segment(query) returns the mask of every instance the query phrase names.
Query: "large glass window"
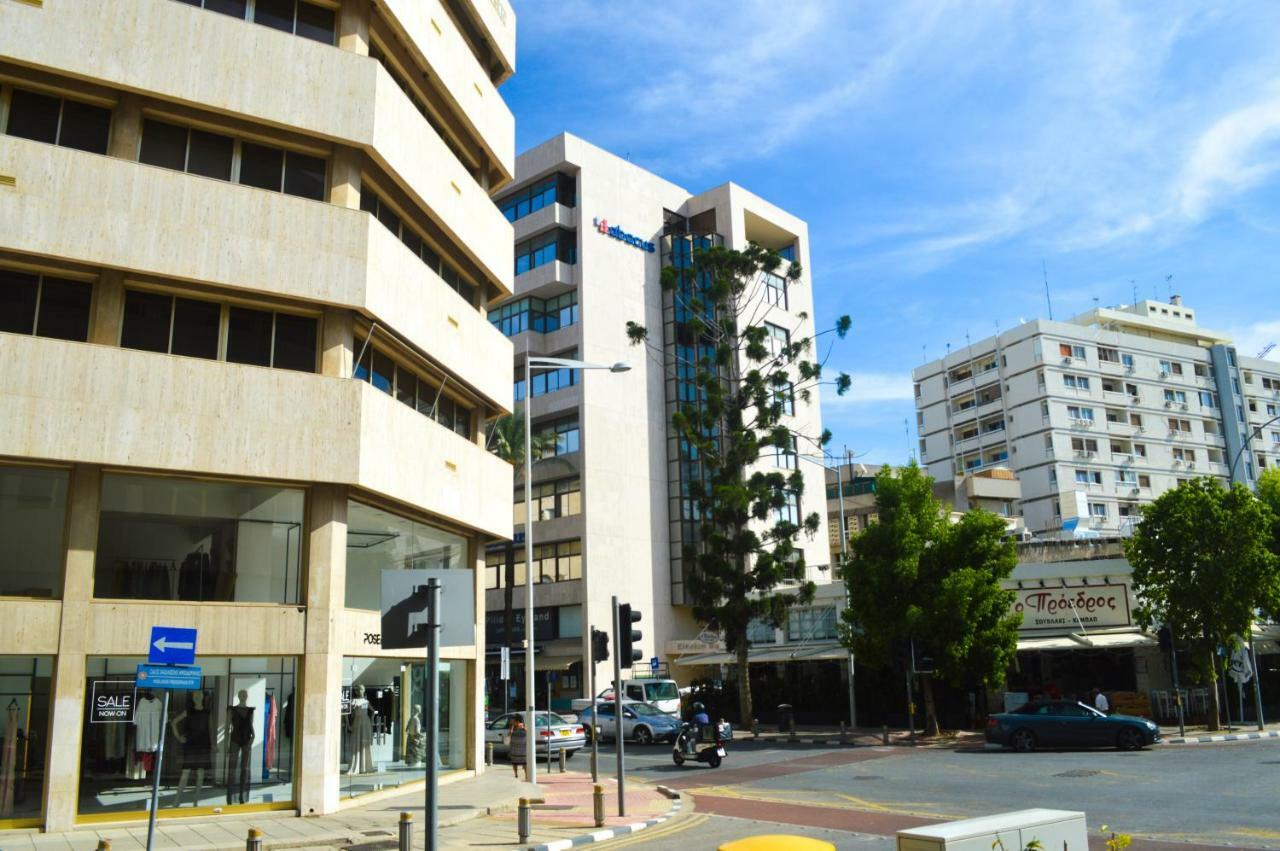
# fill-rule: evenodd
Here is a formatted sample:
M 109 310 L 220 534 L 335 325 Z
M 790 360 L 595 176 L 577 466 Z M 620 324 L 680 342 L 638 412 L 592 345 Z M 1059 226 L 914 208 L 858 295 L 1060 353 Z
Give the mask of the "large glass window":
M 303 0 L 254 0 L 252 19 L 254 23 L 330 45 L 334 44 L 336 30 L 334 10 Z M 178 0 L 184 4 L 200 7 L 244 20 L 248 18 L 249 7 L 248 0 Z
M 530 330 L 541 333 L 551 332 L 577 323 L 579 319 L 578 295 L 576 289 L 545 300 L 534 297 L 526 297 L 503 305 L 488 312 L 489 321 L 508 338 Z
M 5 132 L 10 135 L 105 155 L 107 150 L 111 118 L 111 109 L 15 88 L 10 92 L 10 104 Z
M 555 444 L 545 455 L 550 456 L 558 456 L 580 451 L 580 429 L 577 415 L 567 417 L 548 423 L 539 423 L 534 425 L 539 433 L 547 433 L 555 435 Z
M 381 572 L 390 569 L 456 569 L 466 567 L 466 541 L 462 537 L 360 502 L 348 501 L 347 566 L 345 605 L 350 608 L 380 610 Z
M 101 513 L 95 571 L 95 597 L 108 598 L 230 602 L 298 603 L 304 498 L 303 490 L 267 485 L 109 474 L 103 476 Z
M 229 136 L 147 118 L 144 122 L 139 160 L 145 163 L 315 200 L 325 200 L 326 161 L 320 158 L 261 144 L 244 141 Z
M 0 794 L 0 829 L 38 826 L 40 822 L 45 775 L 45 757 L 48 745 L 52 659 L 45 656 L 0 656 Z
M 423 377 L 375 347 L 367 347 L 363 356 L 355 368 L 354 379 L 371 383 L 375 387 L 444 427 L 468 439 L 471 435 L 472 409 L 443 392 L 440 383 Z
M 837 620 L 836 609 L 833 605 L 828 607 L 794 609 L 788 614 L 787 637 L 788 641 L 823 640 L 834 640 L 837 636 Z
M 582 549 L 580 540 L 575 539 L 534 545 L 534 582 L 558 582 L 582 579 Z M 486 551 L 486 588 L 506 587 L 506 547 L 499 547 Z M 514 568 L 512 587 L 519 587 L 525 584 L 525 546 L 515 545 L 512 552 Z
M 361 193 L 361 209 L 369 213 L 401 241 L 417 257 L 469 303 L 473 303 L 477 287 L 468 280 L 452 265 L 441 257 L 413 227 L 403 220 L 399 214 L 385 201 L 366 186 Z
M 572 176 L 557 173 L 535 183 L 498 202 L 498 206 L 509 221 L 513 222 L 554 203 L 558 203 L 571 207 L 575 206 L 575 185 Z
M 571 263 L 576 263 L 576 233 L 558 228 L 515 245 L 515 274 L 519 275 L 532 269 L 555 260 Z
M 18 596 L 52 598 L 60 595 L 64 552 L 64 531 L 69 473 L 64 470 L 8 466 L 0 466 L 0 596 Z
M 540 396 L 573 386 L 577 383 L 578 369 L 567 367 L 552 369 L 544 369 L 536 371 L 532 376 L 530 392 L 532 396 Z M 523 401 L 526 397 L 526 380 L 522 377 L 514 381 L 514 398 L 516 402 Z M 573 360 L 577 358 L 577 349 L 555 355 L 557 357 Z
M 345 657 L 343 661 L 343 683 L 340 697 L 342 717 L 340 746 L 341 794 L 347 798 L 424 779 L 427 761 L 425 699 L 425 663 L 421 660 L 355 657 Z M 468 717 L 466 661 L 441 661 L 438 676 L 439 727 L 436 769 L 453 770 L 466 769 L 466 734 Z
M 579 476 L 536 484 L 532 486 L 535 521 L 576 515 L 581 513 L 581 482 Z M 520 487 L 515 493 L 514 522 L 517 526 L 525 522 L 524 490 Z
M 202 687 L 199 691 L 171 691 L 168 724 L 161 728 L 161 694 L 134 686 L 136 667 L 145 658 L 91 657 L 87 662 L 79 802 L 80 815 L 111 813 L 144 818 L 155 777 L 155 758 L 160 739 L 164 738 L 164 763 L 161 769 L 159 807 L 175 813 L 198 808 L 249 805 L 292 806 L 295 739 L 302 727 L 294 721 L 297 702 L 296 660 L 290 657 L 201 657 Z
M 0 331 L 84 342 L 88 339 L 92 285 L 88 283 L 0 268 Z

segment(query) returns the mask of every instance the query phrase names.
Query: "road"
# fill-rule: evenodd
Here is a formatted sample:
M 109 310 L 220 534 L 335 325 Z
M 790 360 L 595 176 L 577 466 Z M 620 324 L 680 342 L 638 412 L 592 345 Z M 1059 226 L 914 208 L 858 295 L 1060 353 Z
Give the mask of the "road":
M 668 848 L 714 848 L 719 842 L 756 833 L 787 832 L 824 838 L 842 849 L 890 849 L 895 831 L 926 823 L 1038 806 L 1086 811 L 1091 831 L 1104 825 L 1135 836 L 1135 849 L 1159 850 L 1167 843 L 1202 845 L 1280 849 L 1280 809 L 1275 792 L 1280 785 L 1280 741 L 1192 746 L 1161 746 L 1140 752 L 1070 751 L 1018 754 L 982 748 L 936 749 L 770 746 L 741 742 L 731 745 L 728 759 L 720 769 L 673 765 L 668 747 L 630 748 L 626 758 L 631 775 L 672 786 L 692 796 L 694 816 L 609 843 L 609 847 Z M 612 754 L 602 754 L 602 771 L 613 770 Z

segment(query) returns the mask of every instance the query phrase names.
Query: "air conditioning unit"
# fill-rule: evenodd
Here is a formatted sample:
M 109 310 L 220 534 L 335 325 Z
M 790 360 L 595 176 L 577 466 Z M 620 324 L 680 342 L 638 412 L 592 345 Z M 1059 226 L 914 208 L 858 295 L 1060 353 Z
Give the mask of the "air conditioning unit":
M 1183 410 L 1188 410 L 1188 403 L 1181 403 L 1180 405 L 1180 409 Z
M 1130 493 L 1135 496 L 1139 494 L 1140 492 L 1140 488 L 1135 486 L 1135 487 L 1131 488 Z
M 1168 409 L 1168 408 L 1172 408 L 1173 404 L 1174 404 L 1172 400 L 1165 400 L 1164 403 L 1164 407 Z
M 1197 464 L 1193 461 L 1187 461 L 1186 464 L 1187 469 L 1195 469 Z
M 1062 359 L 1062 363 L 1068 365 L 1073 362 L 1071 356 L 1064 356 Z
M 1141 398 L 1138 396 L 1133 396 L 1130 401 L 1132 405 L 1137 405 L 1141 403 Z
M 1135 372 L 1135 368 L 1132 364 L 1125 367 L 1125 372 L 1128 374 L 1132 374 Z

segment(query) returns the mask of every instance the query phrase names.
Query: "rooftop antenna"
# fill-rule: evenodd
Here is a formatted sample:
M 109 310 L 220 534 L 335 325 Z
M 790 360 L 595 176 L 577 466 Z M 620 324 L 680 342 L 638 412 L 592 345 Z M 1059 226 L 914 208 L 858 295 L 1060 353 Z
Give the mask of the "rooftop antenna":
M 904 433 L 908 447 L 908 460 L 915 461 L 915 449 L 912 444 L 909 426 L 908 419 L 903 417 Z
M 1138 292 L 1135 280 L 1133 279 L 1129 279 L 1132 288 L 1133 304 L 1136 305 L 1138 301 Z
M 927 345 L 922 345 L 922 363 L 927 362 Z
M 1166 275 L 1165 279 L 1167 291 L 1167 296 L 1170 301 L 1172 300 L 1172 293 L 1171 282 L 1174 276 L 1171 273 Z
M 1047 267 L 1044 260 L 1042 258 L 1042 274 L 1045 288 L 1046 302 L 1048 310 L 1048 318 L 1051 322 L 1053 318 L 1049 284 L 1047 277 Z
M 1278 345 L 1274 342 L 1269 342 L 1256 356 L 1257 359 L 1263 359 Z

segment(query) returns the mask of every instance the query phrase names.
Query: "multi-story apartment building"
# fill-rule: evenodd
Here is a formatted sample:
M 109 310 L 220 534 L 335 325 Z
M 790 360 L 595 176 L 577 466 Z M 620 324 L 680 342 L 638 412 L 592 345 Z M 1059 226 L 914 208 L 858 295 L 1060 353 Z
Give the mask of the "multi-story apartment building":
M 486 306 L 510 294 L 513 230 L 489 198 L 514 172 L 514 124 L 496 88 L 513 71 L 515 18 L 505 0 L 0 0 L 0 530 L 0 713 L 0 735 L 7 736 L 0 829 L 144 819 L 160 740 L 169 738 L 159 804 L 165 817 L 282 809 L 305 815 L 331 813 L 351 797 L 423 778 L 421 654 L 381 649 L 378 578 L 385 569 L 432 567 L 472 572 L 475 605 L 450 609 L 476 637 L 441 653 L 441 764 L 458 776 L 481 770 L 482 616 L 485 545 L 510 534 L 511 469 L 484 450 L 483 423 L 511 408 L 512 346 L 486 319 Z M 157 695 L 133 687 L 153 624 L 196 628 L 202 689 L 174 694 L 167 728 L 159 724 Z
M 1195 312 L 1175 296 L 1168 304 L 1152 301 L 1114 308 L 1097 308 L 1065 322 L 1035 320 L 959 349 L 914 370 L 920 457 L 933 477 L 982 499 L 1010 499 L 1032 534 L 1076 533 L 1126 534 L 1139 519 L 1139 508 L 1183 480 L 1203 474 L 1252 483 L 1259 469 L 1280 463 L 1280 363 L 1240 355 L 1225 336 L 1199 326 Z M 1020 482 L 1020 497 L 1001 478 L 984 478 L 983 472 L 994 467 L 1012 469 Z
M 847 552 L 849 542 L 877 519 L 875 480 L 883 465 L 865 464 L 848 461 L 827 468 L 825 473 L 830 564 L 839 564 L 841 555 Z M 842 527 L 844 531 L 842 540 L 841 531 Z
M 566 133 L 519 155 L 515 186 L 496 195 L 498 206 L 515 226 L 515 297 L 490 312 L 490 320 L 515 343 L 517 403 L 531 405 L 535 431 L 556 434 L 555 452 L 534 464 L 535 625 L 539 667 L 555 674 L 538 677 L 538 700 L 560 705 L 582 694 L 590 625 L 607 630 L 612 595 L 642 611 L 643 653 L 668 661 L 700 642 L 680 642 L 700 634 L 684 591 L 682 543 L 694 528 L 680 482 L 691 466 L 667 428 L 670 412 L 691 386 L 692 375 L 675 370 L 677 318 L 669 293 L 665 297 L 659 280 L 664 266 L 687 264 L 694 246 L 718 244 L 740 249 L 753 241 L 802 262 L 805 275 L 791 284 L 777 276 L 761 283 L 762 315 L 778 339 L 812 334 L 812 296 L 806 223 L 731 183 L 697 195 Z M 515 640 L 523 637 L 522 587 L 525 581 L 523 546 L 489 549 L 486 606 L 491 657 L 504 640 L 507 558 L 515 560 Z M 537 372 L 527 384 L 522 365 L 525 352 L 608 364 L 629 362 L 627 373 L 563 370 Z M 822 467 L 805 464 L 806 493 L 787 510 L 797 516 L 823 508 Z M 816 391 L 810 400 L 794 399 L 793 426 L 807 435 L 822 431 Z M 817 538 L 802 541 L 809 566 L 827 565 L 826 529 Z M 629 320 L 649 327 L 651 347 L 631 347 L 625 332 Z M 523 665 L 515 653 L 508 686 L 517 689 L 513 706 L 523 703 Z M 762 466 L 795 468 L 795 454 L 769 454 Z M 497 663 L 491 665 L 492 704 L 503 705 Z M 515 488 L 516 524 L 524 523 L 523 482 Z M 602 684 L 611 674 L 611 667 L 601 664 L 595 673 Z M 673 676 L 692 674 L 673 666 Z

